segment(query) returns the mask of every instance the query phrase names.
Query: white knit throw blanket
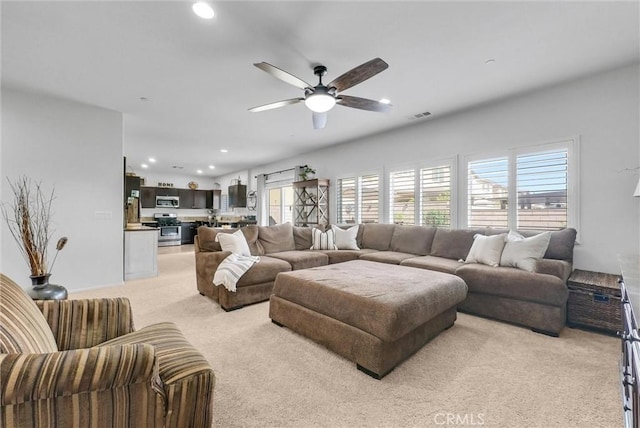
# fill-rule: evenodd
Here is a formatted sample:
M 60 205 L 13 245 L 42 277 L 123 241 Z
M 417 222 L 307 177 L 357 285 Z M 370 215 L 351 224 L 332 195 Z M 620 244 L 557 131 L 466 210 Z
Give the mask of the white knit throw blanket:
M 215 286 L 223 285 L 228 290 L 234 292 L 236 291 L 236 285 L 239 280 L 255 263 L 259 262 L 260 258 L 257 256 L 245 256 L 233 253 L 220 263 L 214 275 L 213 282 Z

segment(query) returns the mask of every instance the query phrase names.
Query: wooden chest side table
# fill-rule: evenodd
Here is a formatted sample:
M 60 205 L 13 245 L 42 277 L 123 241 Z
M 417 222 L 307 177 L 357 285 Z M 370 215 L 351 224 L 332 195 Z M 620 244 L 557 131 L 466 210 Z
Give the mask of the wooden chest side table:
M 616 335 L 617 332 L 622 331 L 620 276 L 612 274 L 579 270 L 575 270 L 568 279 L 569 296 L 567 309 L 568 325 L 572 327 L 585 327 L 597 330 L 601 332 Z

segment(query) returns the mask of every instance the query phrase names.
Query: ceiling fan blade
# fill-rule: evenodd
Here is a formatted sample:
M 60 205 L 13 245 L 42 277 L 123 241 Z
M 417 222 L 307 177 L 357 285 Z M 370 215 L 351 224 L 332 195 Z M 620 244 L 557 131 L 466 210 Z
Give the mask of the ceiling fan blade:
M 297 87 L 301 89 L 312 88 L 314 87 L 308 83 L 289 73 L 283 70 L 268 63 L 264 62 L 254 63 L 254 66 L 283 81 L 287 83 Z
M 379 112 L 388 113 L 391 109 L 391 105 L 379 102 L 374 100 L 357 97 L 343 95 L 337 96 L 337 104 L 339 104 L 348 107 L 365 110 Z
M 388 68 L 388 64 L 380 58 L 375 58 L 348 71 L 335 79 L 326 86 L 330 88 L 335 87 L 339 93 L 340 92 L 352 87 L 372 77 Z
M 326 126 L 327 118 L 328 117 L 327 112 L 319 113 L 315 112 L 314 111 L 312 116 L 314 129 L 322 129 Z
M 288 105 L 297 103 L 304 100 L 304 98 L 294 98 L 271 103 L 264 105 L 254 107 L 249 109 L 249 111 L 254 112 L 259 112 L 272 109 L 283 107 Z

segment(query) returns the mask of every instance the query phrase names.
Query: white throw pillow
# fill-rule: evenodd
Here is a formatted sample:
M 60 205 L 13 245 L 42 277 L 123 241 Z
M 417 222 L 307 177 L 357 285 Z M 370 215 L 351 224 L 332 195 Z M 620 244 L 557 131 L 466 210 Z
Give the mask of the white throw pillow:
M 332 229 L 335 235 L 335 245 L 337 249 L 342 250 L 359 250 L 356 239 L 359 228 L 359 226 L 357 225 L 345 230 L 335 225 L 332 225 Z
M 218 233 L 216 236 L 215 241 L 219 242 L 221 247 L 223 251 L 229 251 L 233 253 L 245 256 L 249 256 L 251 255 L 249 247 L 243 232 L 240 229 L 232 234 L 222 233 Z
M 324 232 L 323 233 L 320 229 L 314 228 L 312 230 L 312 243 L 311 250 L 332 250 L 337 249 L 335 245 L 335 233 L 331 228 Z
M 502 252 L 505 246 L 505 241 L 508 234 L 505 233 L 492 236 L 487 236 L 479 234 L 474 235 L 474 241 L 467 257 L 464 263 L 478 263 L 496 267 L 500 264 Z
M 543 257 L 548 247 L 551 235 L 551 232 L 544 232 L 534 236 L 527 238 L 516 232 L 511 230 L 507 236 L 507 241 L 500 260 L 500 266 L 510 266 L 533 272 L 535 271 L 536 264 L 537 260 Z

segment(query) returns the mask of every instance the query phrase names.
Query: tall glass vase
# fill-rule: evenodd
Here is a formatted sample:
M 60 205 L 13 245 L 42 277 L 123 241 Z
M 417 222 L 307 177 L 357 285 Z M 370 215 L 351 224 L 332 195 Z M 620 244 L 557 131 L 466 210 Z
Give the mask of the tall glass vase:
M 33 300 L 63 300 L 67 299 L 68 295 L 66 288 L 60 285 L 50 284 L 49 281 L 50 274 L 40 275 L 30 276 L 32 283 L 32 289 L 27 292 Z

